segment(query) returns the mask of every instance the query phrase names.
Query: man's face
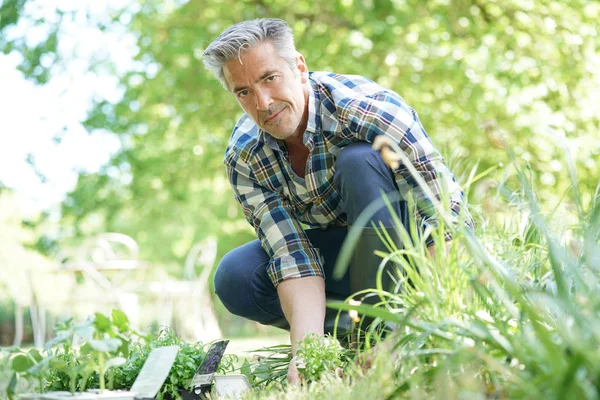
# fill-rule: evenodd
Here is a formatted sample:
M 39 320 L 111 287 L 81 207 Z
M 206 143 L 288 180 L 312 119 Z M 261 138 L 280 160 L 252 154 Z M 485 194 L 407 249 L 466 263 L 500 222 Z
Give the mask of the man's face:
M 305 85 L 308 81 L 308 72 L 303 58 L 300 54 L 296 59 L 296 64 L 293 70 L 284 59 L 279 56 L 273 46 L 268 42 L 264 42 L 244 52 L 241 57 L 241 64 L 239 59 L 233 59 L 224 65 L 224 76 L 229 89 L 236 97 L 240 105 L 259 127 L 277 139 L 286 139 L 292 137 L 302 137 L 306 126 L 307 114 L 306 106 L 308 94 L 308 90 Z

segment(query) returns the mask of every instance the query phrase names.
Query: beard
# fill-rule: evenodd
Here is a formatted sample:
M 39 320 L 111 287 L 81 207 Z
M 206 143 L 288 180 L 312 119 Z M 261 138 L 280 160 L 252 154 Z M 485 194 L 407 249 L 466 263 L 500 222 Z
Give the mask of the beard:
M 268 134 L 277 139 L 283 140 L 293 135 L 298 125 L 294 123 L 294 116 L 289 114 L 286 105 L 268 113 L 265 117 L 260 119 L 263 121 L 262 128 Z

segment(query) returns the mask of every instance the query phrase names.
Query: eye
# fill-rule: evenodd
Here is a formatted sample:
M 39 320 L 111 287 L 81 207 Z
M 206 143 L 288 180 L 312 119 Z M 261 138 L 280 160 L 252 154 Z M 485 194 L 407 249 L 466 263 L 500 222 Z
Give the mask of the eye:
M 266 78 L 267 83 L 268 82 L 273 82 L 276 78 L 277 76 L 275 75 L 273 75 Z
M 239 92 L 238 92 L 237 96 L 240 98 L 244 98 L 248 93 L 248 90 L 243 90 Z

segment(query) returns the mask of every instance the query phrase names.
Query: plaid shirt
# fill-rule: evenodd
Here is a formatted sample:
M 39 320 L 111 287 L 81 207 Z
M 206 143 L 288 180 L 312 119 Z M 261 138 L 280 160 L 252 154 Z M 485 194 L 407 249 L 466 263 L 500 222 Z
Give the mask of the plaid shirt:
M 395 140 L 421 174 L 434 195 L 440 198 L 441 187 L 446 187 L 450 194 L 450 210 L 458 217 L 463 197 L 463 193 L 424 130 L 415 111 L 407 105 L 399 95 L 363 77 L 311 72 L 309 76 L 312 87 L 308 101 L 308 120 L 303 142 L 310 151 L 305 178 L 300 178 L 293 172 L 285 145 L 257 127 L 252 118 L 245 114 L 237 122 L 227 148 L 224 162 L 236 199 L 242 206 L 246 219 L 255 229 L 263 247 L 271 259 L 267 271 L 275 286 L 287 279 L 309 276 L 324 276 L 321 255 L 312 245 L 304 232 L 302 224 L 324 228 L 347 225 L 339 194 L 333 186 L 334 167 L 337 153 L 350 143 L 360 141 L 373 142 L 375 136 L 384 134 Z M 401 197 L 412 191 L 417 205 L 417 218 L 421 225 L 435 224 L 431 204 L 402 164 L 395 174 Z M 472 221 L 467 213 L 467 224 L 472 226 Z

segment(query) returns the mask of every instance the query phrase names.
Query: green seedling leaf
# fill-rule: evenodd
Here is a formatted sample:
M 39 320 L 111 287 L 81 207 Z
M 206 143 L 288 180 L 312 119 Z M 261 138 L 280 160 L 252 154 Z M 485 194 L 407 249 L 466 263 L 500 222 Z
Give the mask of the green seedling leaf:
M 251 374 L 250 364 L 248 360 L 246 359 L 245 359 L 241 367 L 240 372 L 245 375 L 248 376 L 252 375 Z
M 35 361 L 39 363 L 41 360 L 42 362 L 43 357 L 37 349 L 30 349 L 28 353 L 30 357 L 34 359 Z
M 92 323 L 86 322 L 87 323 L 79 324 L 73 327 L 73 331 L 80 337 L 86 341 L 92 339 L 95 331 L 95 328 Z
M 129 322 L 128 318 L 125 313 L 119 310 L 113 308 L 112 313 L 112 319 L 114 324 L 118 329 L 118 330 L 122 332 L 130 330 L 129 329 Z
M 18 372 L 25 372 L 35 364 L 33 360 L 26 355 L 24 354 L 18 354 L 12 358 L 11 367 L 13 371 Z
M 7 388 L 7 395 L 10 400 L 14 399 L 15 390 L 18 382 L 18 378 L 16 373 L 15 372 L 12 376 Z
M 254 371 L 254 374 L 257 378 L 262 379 L 268 379 L 270 376 L 270 370 L 268 366 L 269 365 L 263 364 L 262 363 L 258 365 Z
M 85 373 L 89 373 L 89 374 L 93 373 L 96 369 L 96 364 L 91 357 L 87 357 L 78 361 L 81 363 L 80 370 L 84 372 Z
M 68 368 L 69 366 L 67 362 L 65 360 L 61 359 L 56 359 L 55 357 L 50 363 L 51 366 L 59 370 L 64 370 Z
M 80 349 L 80 353 L 83 355 L 88 355 L 92 353 L 93 353 L 94 349 L 90 344 L 89 342 L 87 343 L 85 343 Z
M 125 364 L 128 361 L 123 357 L 115 357 L 106 361 L 105 368 L 107 370 L 113 367 L 117 367 Z
M 93 349 L 97 351 L 106 352 L 116 352 L 122 344 L 120 339 L 109 338 L 111 339 L 100 340 L 96 340 L 92 339 L 88 342 Z
M 69 317 L 69 318 L 63 320 L 59 320 L 55 325 L 55 329 L 56 331 L 69 330 L 71 329 L 73 322 L 73 317 Z
M 72 332 L 70 331 L 58 331 L 56 337 L 45 344 L 44 349 L 46 352 L 59 344 L 69 342 L 72 338 Z
M 49 365 L 49 364 L 55 357 L 56 356 L 52 355 L 46 358 L 45 358 L 40 362 L 30 367 L 27 371 L 30 374 L 35 376 L 39 375 L 41 371 Z
M 94 325 L 98 331 L 103 332 L 107 332 L 111 330 L 112 325 L 110 319 L 104 315 L 100 313 L 95 313 Z
M 124 335 L 119 333 L 117 336 L 122 342 L 121 346 L 119 347 L 118 351 L 123 354 L 124 357 L 129 358 L 130 346 L 130 340 L 128 337 Z

